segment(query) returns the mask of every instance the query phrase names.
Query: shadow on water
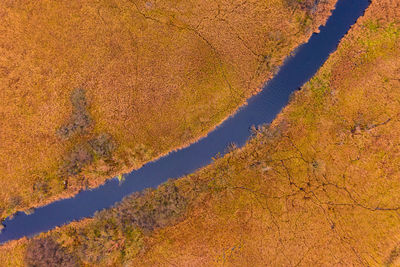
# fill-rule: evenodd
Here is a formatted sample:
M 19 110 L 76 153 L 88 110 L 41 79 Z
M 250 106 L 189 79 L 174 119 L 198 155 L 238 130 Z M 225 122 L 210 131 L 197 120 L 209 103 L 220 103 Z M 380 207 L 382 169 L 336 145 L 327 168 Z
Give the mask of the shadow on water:
M 37 209 L 34 214 L 28 215 L 17 213 L 13 220 L 7 219 L 3 222 L 6 227 L 0 235 L 0 243 L 26 236 L 32 236 L 69 222 L 92 216 L 97 211 L 111 206 L 133 192 L 142 190 L 149 187 L 155 187 L 171 178 L 176 178 L 190 173 L 210 163 L 213 156 L 219 153 L 223 153 L 228 145 L 232 143 L 243 146 L 251 134 L 250 126 L 271 122 L 287 103 L 291 93 L 299 88 L 312 77 L 327 59 L 331 52 L 335 50 L 340 40 L 354 23 L 362 15 L 369 4 L 369 0 L 339 0 L 335 9 L 327 22 L 326 26 L 320 28 L 320 34 L 313 34 L 308 43 L 300 46 L 292 57 L 287 59 L 275 77 L 267 83 L 259 94 L 249 99 L 248 104 L 239 110 L 235 115 L 224 122 L 206 137 L 186 148 L 173 152 L 158 160 L 147 164 L 140 169 L 130 173 L 121 186 L 116 178 L 95 189 L 81 192 L 73 198 L 57 201 Z

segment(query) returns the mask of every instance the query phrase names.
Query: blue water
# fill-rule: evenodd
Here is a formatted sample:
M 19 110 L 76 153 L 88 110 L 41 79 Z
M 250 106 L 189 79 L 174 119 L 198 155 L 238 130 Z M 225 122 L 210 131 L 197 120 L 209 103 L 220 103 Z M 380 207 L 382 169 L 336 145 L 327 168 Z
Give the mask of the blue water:
M 154 162 L 148 163 L 140 169 L 130 173 L 123 184 L 119 185 L 118 181 L 114 179 L 95 189 L 81 192 L 73 198 L 57 201 L 37 209 L 33 215 L 27 215 L 18 212 L 13 219 L 7 219 L 3 222 L 6 227 L 0 235 L 0 243 L 26 236 L 32 236 L 69 222 L 92 216 L 97 211 L 110 207 L 132 193 L 150 187 L 156 187 L 170 178 L 177 178 L 193 172 L 198 169 L 209 164 L 213 156 L 219 153 L 223 154 L 229 144 L 234 143 L 240 147 L 244 145 L 251 134 L 250 126 L 270 123 L 287 103 L 291 93 L 299 88 L 312 77 L 327 59 L 331 52 L 335 50 L 340 40 L 354 23 L 358 17 L 362 15 L 369 4 L 369 0 L 339 0 L 335 10 L 325 26 L 320 28 L 320 33 L 312 36 L 308 43 L 300 46 L 292 57 L 288 58 L 274 78 L 267 83 L 259 94 L 249 99 L 248 104 L 242 108 L 238 112 L 223 123 L 206 137 L 188 147 L 172 153 Z

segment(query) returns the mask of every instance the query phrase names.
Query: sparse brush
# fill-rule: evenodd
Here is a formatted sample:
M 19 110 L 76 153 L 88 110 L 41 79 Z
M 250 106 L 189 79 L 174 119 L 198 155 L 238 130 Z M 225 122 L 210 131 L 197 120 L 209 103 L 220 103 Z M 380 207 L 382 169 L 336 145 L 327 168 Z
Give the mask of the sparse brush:
M 31 240 L 27 247 L 25 258 L 26 265 L 30 267 L 38 267 L 51 266 L 55 267 L 59 266 L 66 267 L 73 267 L 78 266 L 78 262 L 75 256 L 69 253 L 62 247 L 58 244 L 50 237 L 43 238 L 38 238 Z
M 65 161 L 61 169 L 62 176 L 73 176 L 79 174 L 85 166 L 93 162 L 93 156 L 90 150 L 90 147 L 86 144 L 80 144 L 71 152 L 65 157 Z
M 110 157 L 112 153 L 116 148 L 116 144 L 114 140 L 112 139 L 111 135 L 105 133 L 101 133 L 97 137 L 90 140 L 88 142 L 92 150 L 97 157 L 102 158 Z
M 57 134 L 64 139 L 68 139 L 75 135 L 84 133 L 89 129 L 93 122 L 91 117 L 87 110 L 87 103 L 85 90 L 81 88 L 76 88 L 71 94 L 70 100 L 72 104 L 73 108 L 72 114 L 70 120 L 66 124 L 62 126 L 57 130 Z

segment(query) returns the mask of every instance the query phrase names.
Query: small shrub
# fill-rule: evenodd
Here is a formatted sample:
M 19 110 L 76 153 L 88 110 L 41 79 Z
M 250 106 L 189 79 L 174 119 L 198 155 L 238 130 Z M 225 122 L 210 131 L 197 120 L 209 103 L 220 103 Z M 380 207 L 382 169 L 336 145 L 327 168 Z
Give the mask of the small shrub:
M 84 168 L 99 159 L 103 159 L 111 168 L 115 163 L 111 157 L 112 153 L 117 147 L 111 136 L 111 135 L 103 133 L 90 140 L 81 142 L 80 144 L 76 145 L 74 149 L 68 153 L 64 158 L 64 163 L 61 165 L 60 172 L 61 177 L 66 177 L 78 175 Z
M 27 215 L 32 215 L 35 211 L 35 209 L 34 208 L 30 208 L 26 210 L 23 212 Z
M 141 144 L 135 147 L 133 158 L 134 157 L 136 160 L 141 161 L 145 161 L 149 160 L 153 157 L 154 153 L 154 151 L 149 147 L 143 144 Z
M 91 140 L 88 141 L 88 142 L 94 153 L 97 157 L 102 158 L 110 157 L 112 152 L 116 149 L 116 145 L 112 138 L 109 134 L 102 133 L 95 138 Z
M 22 197 L 18 196 L 11 196 L 9 200 L 9 207 L 12 209 L 18 206 L 22 203 Z
M 399 258 L 400 254 L 400 249 L 399 247 L 395 247 L 391 252 L 388 258 L 386 259 L 385 264 L 386 266 L 390 266 L 391 265 Z
M 43 194 L 41 195 L 45 195 L 50 192 L 50 187 L 47 180 L 41 180 L 37 182 L 33 185 L 33 192 Z
M 314 169 L 316 169 L 320 166 L 319 165 L 318 161 L 314 160 L 313 160 L 311 164 Z
M 57 243 L 50 237 L 35 239 L 31 240 L 27 247 L 25 255 L 25 262 L 27 266 L 34 267 L 60 266 L 67 267 L 78 266 L 78 263 L 76 257 L 69 253 L 62 247 Z
M 61 169 L 61 172 L 63 176 L 73 176 L 78 174 L 82 171 L 83 167 L 84 167 L 93 162 L 93 156 L 90 150 L 86 145 L 82 144 L 80 144 L 70 153 L 66 156 L 64 164 Z
M 84 89 L 80 88 L 77 88 L 72 91 L 70 99 L 73 106 L 75 110 L 82 110 L 86 109 L 87 103 L 86 97 L 86 93 Z
M 173 183 L 169 183 L 166 185 L 161 186 L 156 190 L 147 192 L 140 194 L 136 194 L 127 198 L 120 204 L 116 208 L 116 214 L 119 214 L 117 219 L 118 223 L 125 226 L 129 226 L 133 224 L 145 230 L 149 231 L 172 224 L 178 220 L 183 214 L 186 207 L 187 201 L 179 192 L 177 187 Z M 100 213 L 99 216 L 103 216 L 105 215 Z
M 77 88 L 72 93 L 70 98 L 73 108 L 72 114 L 69 122 L 62 126 L 57 130 L 57 134 L 64 139 L 70 139 L 73 135 L 78 134 L 84 133 L 92 124 L 92 120 L 87 110 L 87 102 L 85 93 L 85 89 Z
M 263 124 L 256 127 L 252 127 L 251 129 L 253 137 L 262 137 L 264 141 L 271 141 L 282 136 L 283 132 L 287 131 L 288 124 L 286 120 L 281 120 L 278 125 L 274 126 L 274 127 L 269 124 Z
M 237 143 L 231 143 L 226 147 L 225 151 L 226 153 L 230 153 L 234 151 L 238 148 L 236 144 Z
M 288 8 L 293 9 L 300 9 L 308 11 L 314 11 L 317 6 L 321 1 L 322 0 L 284 0 L 284 2 Z

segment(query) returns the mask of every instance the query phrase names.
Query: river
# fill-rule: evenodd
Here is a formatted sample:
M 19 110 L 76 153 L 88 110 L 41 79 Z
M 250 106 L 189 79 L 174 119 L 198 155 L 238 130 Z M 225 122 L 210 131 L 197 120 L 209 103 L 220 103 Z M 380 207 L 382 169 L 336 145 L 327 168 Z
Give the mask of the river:
M 177 178 L 193 172 L 211 163 L 212 157 L 219 153 L 223 154 L 229 144 L 234 143 L 239 147 L 243 146 L 251 135 L 250 126 L 270 123 L 288 102 L 289 97 L 293 91 L 297 90 L 313 76 L 336 48 L 341 39 L 369 5 L 369 0 L 339 0 L 326 25 L 320 28 L 320 33 L 312 35 L 308 42 L 298 47 L 291 57 L 287 58 L 277 74 L 265 85 L 260 93 L 250 98 L 245 106 L 202 139 L 181 150 L 175 151 L 128 174 L 121 185 L 117 179 L 110 180 L 103 185 L 92 190 L 83 191 L 72 198 L 60 200 L 39 208 L 33 214 L 29 215 L 19 212 L 11 219 L 7 218 L 3 223 L 6 227 L 0 235 L 0 243 L 20 238 L 25 236 L 29 237 L 75 220 L 93 216 L 95 212 L 109 207 L 122 200 L 125 196 L 149 187 L 156 187 L 171 178 Z

